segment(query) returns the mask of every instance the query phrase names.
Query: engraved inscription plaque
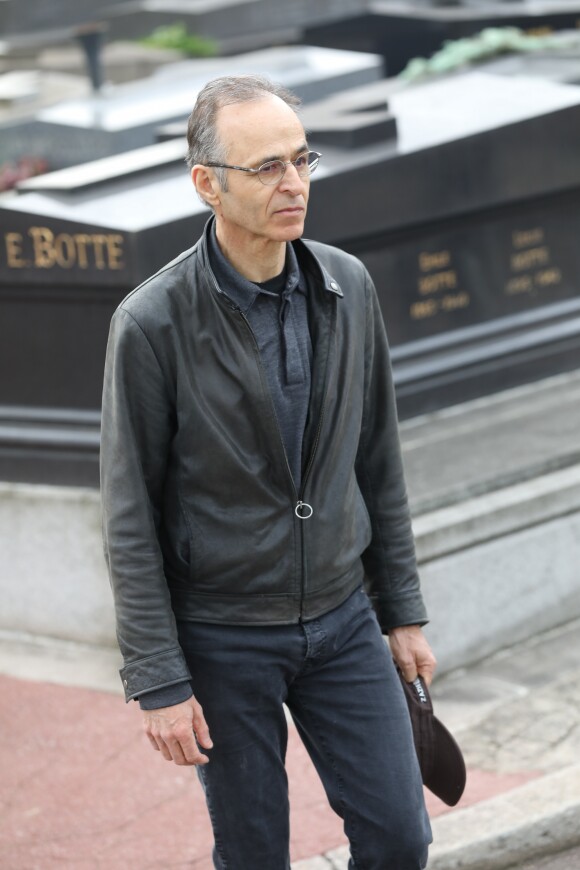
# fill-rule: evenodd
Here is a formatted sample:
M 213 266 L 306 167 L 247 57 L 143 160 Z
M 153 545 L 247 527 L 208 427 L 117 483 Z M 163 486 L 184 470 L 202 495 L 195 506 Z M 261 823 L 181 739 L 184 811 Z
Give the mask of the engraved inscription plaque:
M 543 206 L 473 217 L 468 221 L 443 223 L 426 233 L 412 232 L 393 243 L 386 239 L 359 253 L 376 282 L 391 341 L 394 346 L 452 330 L 515 314 L 578 296 L 577 276 L 580 272 L 580 248 L 573 242 L 580 232 L 580 214 L 576 203 L 557 201 Z

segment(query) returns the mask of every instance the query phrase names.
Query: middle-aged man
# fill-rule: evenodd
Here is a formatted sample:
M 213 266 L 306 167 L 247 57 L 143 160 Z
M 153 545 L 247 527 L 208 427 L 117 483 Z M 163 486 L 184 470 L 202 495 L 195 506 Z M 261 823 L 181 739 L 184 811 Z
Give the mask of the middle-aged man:
M 188 125 L 189 161 L 194 187 L 213 212 L 200 241 L 127 296 L 113 316 L 106 364 L 102 425 L 102 485 L 105 549 L 114 590 L 126 699 L 139 698 L 150 743 L 169 761 L 198 766 L 215 836 L 214 864 L 222 870 L 287 870 L 289 866 L 289 814 L 285 756 L 287 737 L 286 704 L 323 783 L 332 808 L 343 818 L 355 870 L 418 870 L 426 865 L 430 830 L 404 695 L 383 634 L 389 635 L 391 653 L 409 681 L 420 672 L 429 684 L 436 663 L 420 628 L 427 620 L 420 592 L 401 457 L 388 346 L 373 283 L 356 258 L 322 244 L 302 240 L 311 175 L 321 156 L 310 150 L 292 93 L 258 76 L 214 79 L 200 92 Z

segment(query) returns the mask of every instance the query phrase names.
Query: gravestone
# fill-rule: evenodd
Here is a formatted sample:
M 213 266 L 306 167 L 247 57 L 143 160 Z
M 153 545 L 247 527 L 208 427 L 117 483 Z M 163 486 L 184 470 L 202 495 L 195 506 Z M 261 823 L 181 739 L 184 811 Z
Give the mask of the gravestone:
M 0 477 L 6 480 L 30 480 L 46 483 L 97 485 L 98 475 L 99 412 L 105 344 L 112 312 L 125 294 L 165 260 L 192 243 L 206 218 L 197 202 L 183 162 L 184 143 L 169 142 L 143 151 L 161 151 L 153 171 L 147 172 L 148 154 L 135 161 L 129 174 L 125 175 L 126 165 L 114 166 L 126 156 L 101 161 L 101 175 L 89 164 L 84 178 L 79 167 L 57 174 L 39 177 L 40 189 L 0 203 L 1 249 L 0 259 Z M 69 180 L 67 171 L 77 175 Z
M 314 178 L 305 235 L 340 246 L 360 256 L 375 280 L 391 343 L 400 416 L 409 417 L 580 365 L 579 223 L 580 169 L 575 146 L 580 125 L 580 88 L 540 80 L 510 79 L 476 73 L 414 87 L 384 79 L 303 107 L 312 147 L 324 154 Z M 24 182 L 18 196 L 0 199 L 0 369 L 5 375 L 0 385 L 0 478 L 96 484 L 97 477 L 98 417 L 105 343 L 110 316 L 121 298 L 135 285 L 195 241 L 209 215 L 195 195 L 183 162 L 184 140 L 174 139 L 134 152 Z
M 106 28 L 103 22 L 103 9 L 97 8 L 93 0 L 51 0 L 47 3 L 36 0 L 0 0 L 0 56 L 12 53 L 35 52 L 47 45 L 66 42 L 73 39 L 79 42 L 84 52 L 88 72 L 94 89 L 98 90 L 102 84 L 102 73 L 100 55 L 103 38 Z M 107 0 L 107 8 L 111 8 L 122 0 Z
M 214 40 L 221 54 L 231 54 L 276 45 L 303 42 L 303 33 L 305 26 L 335 21 L 352 15 L 367 6 L 369 0 L 291 0 L 215 0 L 211 3 L 200 3 L 196 0 L 165 0 L 153 3 L 149 0 L 130 0 L 106 12 L 111 38 L 133 38 L 147 35 L 159 27 L 183 22 L 189 32 Z
M 580 123 L 580 88 L 544 81 L 470 73 L 419 86 L 372 85 L 350 93 L 348 100 L 372 107 L 387 90 L 390 109 L 397 121 L 397 140 L 351 151 L 350 157 L 326 147 L 323 165 L 309 208 L 308 232 L 358 255 L 368 267 L 377 286 L 392 346 L 399 411 L 404 418 L 580 365 L 580 296 L 577 283 L 580 253 L 575 241 L 580 225 L 578 216 L 580 168 L 574 153 Z M 323 106 L 313 105 L 305 108 L 305 122 L 316 145 L 316 124 Z M 323 103 L 327 115 L 339 102 L 333 97 Z
M 522 76 L 578 85 L 580 84 L 580 33 L 575 33 L 573 43 L 568 44 L 568 39 L 571 34 L 557 34 L 553 41 L 557 44 L 552 48 L 523 54 L 505 54 L 481 63 L 478 67 L 481 71 L 493 75 L 511 77 Z
M 472 36 L 486 28 L 517 27 L 528 33 L 545 34 L 554 31 L 577 28 L 580 17 L 580 3 L 575 0 L 561 4 L 546 0 L 530 3 L 525 0 L 497 0 L 491 3 L 474 0 L 373 0 L 366 8 L 349 17 L 305 27 L 303 39 L 307 44 L 376 53 L 383 56 L 388 76 L 397 75 L 413 57 L 429 57 L 439 50 L 445 42 Z
M 186 119 L 203 84 L 210 79 L 221 75 L 253 73 L 264 74 L 292 89 L 306 102 L 322 99 L 330 94 L 379 79 L 382 74 L 382 62 L 377 56 L 300 46 L 250 52 L 237 58 L 184 61 L 162 68 L 146 79 L 109 88 L 101 94 L 65 101 L 40 111 L 30 118 L 4 123 L 0 128 L 0 161 L 17 159 L 23 154 L 32 157 L 49 158 L 51 166 L 56 169 L 96 159 L 155 143 L 157 129 L 162 125 Z
M 51 0 L 47 3 L 42 0 L 28 0 L 24 3 L 20 0 L 3 0 L 0 4 L 0 33 L 3 40 L 44 33 L 49 35 L 58 32 L 65 32 L 74 27 L 92 23 L 96 20 L 103 20 L 103 16 L 116 5 L 122 5 L 123 0 L 108 0 L 101 6 L 97 6 L 93 0 Z
M 49 153 L 53 162 L 60 166 L 101 158 L 63 172 L 40 176 L 21 186 L 22 197 L 5 199 L 0 218 L 0 367 L 4 375 L 0 385 L 0 473 L 5 479 L 95 483 L 97 476 L 98 425 L 104 345 L 112 311 L 128 290 L 194 240 L 207 218 L 193 192 L 184 163 L 185 143 L 182 139 L 107 159 L 103 156 L 157 141 L 159 128 L 169 120 L 186 120 L 200 87 L 209 79 L 219 74 L 253 72 L 267 74 L 291 88 L 306 102 L 380 77 L 381 63 L 376 57 L 301 46 L 252 53 L 236 59 L 186 62 L 136 84 L 112 89 L 107 95 L 63 103 L 52 112 L 40 112 L 34 120 L 3 127 L 0 137 L 0 159 Z

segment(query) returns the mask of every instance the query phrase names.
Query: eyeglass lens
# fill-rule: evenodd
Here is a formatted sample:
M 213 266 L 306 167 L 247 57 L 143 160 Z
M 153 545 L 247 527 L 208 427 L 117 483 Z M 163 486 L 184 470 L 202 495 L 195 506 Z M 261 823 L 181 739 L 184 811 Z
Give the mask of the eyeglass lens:
M 280 160 L 276 160 L 263 164 L 258 170 L 258 174 L 261 181 L 266 184 L 273 184 L 278 182 L 284 175 L 288 164 Z M 307 152 L 300 155 L 292 162 L 296 169 L 300 177 L 308 177 L 316 168 L 319 161 L 319 156 L 317 152 Z

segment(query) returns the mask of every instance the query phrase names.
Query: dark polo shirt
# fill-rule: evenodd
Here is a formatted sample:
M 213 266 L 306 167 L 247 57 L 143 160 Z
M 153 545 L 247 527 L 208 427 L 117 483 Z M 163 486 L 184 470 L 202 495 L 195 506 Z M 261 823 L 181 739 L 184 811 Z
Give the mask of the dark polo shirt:
M 239 274 L 222 253 L 217 242 L 214 223 L 209 239 L 209 254 L 210 264 L 220 287 L 246 317 L 255 336 L 270 389 L 282 438 L 297 491 L 301 488 L 302 445 L 309 404 L 311 384 L 312 348 L 307 315 L 307 285 L 301 273 L 292 245 L 288 243 L 284 271 L 269 281 L 259 284 L 253 283 Z

